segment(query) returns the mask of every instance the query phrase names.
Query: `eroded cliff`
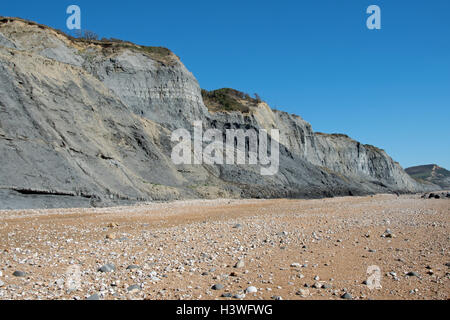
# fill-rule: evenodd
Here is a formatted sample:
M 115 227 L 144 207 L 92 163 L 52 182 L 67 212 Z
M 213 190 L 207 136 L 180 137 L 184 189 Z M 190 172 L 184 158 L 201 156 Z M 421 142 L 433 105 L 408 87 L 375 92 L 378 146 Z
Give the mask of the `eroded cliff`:
M 309 197 L 364 194 L 380 192 L 414 192 L 436 187 L 425 186 L 412 179 L 383 151 L 374 147 L 361 144 L 345 136 L 314 133 L 310 124 L 298 116 L 272 110 L 267 104 L 260 102 L 249 106 L 247 112 L 217 110 L 210 112 L 204 103 L 199 83 L 175 55 L 166 49 L 143 47 L 125 42 L 85 41 L 68 37 L 62 33 L 47 27 L 19 19 L 0 18 L 0 209 L 14 208 L 84 206 L 118 204 L 139 201 L 168 200 L 188 198 L 247 197 Z M 170 139 L 172 131 L 179 128 L 190 128 L 194 121 L 202 121 L 205 128 L 228 129 L 280 129 L 280 166 L 278 174 L 271 176 L 260 176 L 258 166 L 240 165 L 175 165 L 170 158 L 173 144 Z

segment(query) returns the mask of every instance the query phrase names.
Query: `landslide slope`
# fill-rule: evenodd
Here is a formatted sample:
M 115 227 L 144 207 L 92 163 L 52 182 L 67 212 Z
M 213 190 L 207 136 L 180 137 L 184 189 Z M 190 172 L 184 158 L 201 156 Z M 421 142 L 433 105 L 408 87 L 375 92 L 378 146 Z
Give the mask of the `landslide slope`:
M 429 183 L 437 185 L 446 190 L 450 189 L 450 171 L 435 164 L 425 165 L 411 167 L 404 170 L 413 178 L 421 182 Z

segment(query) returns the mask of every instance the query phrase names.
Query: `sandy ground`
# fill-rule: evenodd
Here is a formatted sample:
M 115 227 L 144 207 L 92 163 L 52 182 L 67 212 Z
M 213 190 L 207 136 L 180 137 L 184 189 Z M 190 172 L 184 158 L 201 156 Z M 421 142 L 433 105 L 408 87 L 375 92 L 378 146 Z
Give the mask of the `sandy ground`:
M 421 199 L 419 195 L 394 196 L 390 195 L 379 195 L 371 197 L 355 197 L 313 200 L 244 200 L 188 201 L 123 208 L 54 210 L 37 210 L 0 212 L 0 299 L 152 299 L 341 299 L 346 292 L 353 299 L 450 299 L 450 259 L 448 251 L 450 242 L 450 199 Z M 114 264 L 113 272 L 97 271 L 106 264 Z M 16 271 L 24 272 L 25 276 L 13 276 Z M 382 288 L 371 288 L 378 283 Z M 135 269 L 126 269 L 133 264 Z M 366 271 L 372 266 L 372 273 Z M 234 267 L 242 259 L 241 265 Z

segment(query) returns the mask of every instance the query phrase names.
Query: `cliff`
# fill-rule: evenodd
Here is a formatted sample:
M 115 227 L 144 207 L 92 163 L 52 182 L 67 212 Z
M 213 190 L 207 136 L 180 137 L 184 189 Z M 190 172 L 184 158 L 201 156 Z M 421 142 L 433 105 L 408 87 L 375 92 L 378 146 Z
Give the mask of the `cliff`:
M 383 151 L 371 146 L 363 145 L 345 136 L 314 133 L 310 124 L 297 116 L 273 110 L 262 101 L 248 103 L 245 110 L 222 110 L 219 101 L 215 110 L 209 110 L 205 105 L 199 83 L 175 55 L 167 49 L 140 46 L 126 42 L 108 41 L 89 41 L 71 38 L 54 29 L 17 18 L 0 18 L 0 209 L 47 207 L 90 206 L 124 204 L 140 201 L 170 200 L 191 198 L 244 197 L 313 197 L 366 194 L 384 192 L 415 192 L 437 188 L 433 185 L 424 185 L 411 178 Z M 171 132 L 179 128 L 191 128 L 194 121 L 202 121 L 205 129 L 212 128 L 223 130 L 230 128 L 280 129 L 280 170 L 275 176 L 260 176 L 258 166 L 238 165 L 175 165 L 171 159 Z
M 450 171 L 435 164 L 425 165 L 411 167 L 404 170 L 413 178 L 418 181 L 422 183 L 432 184 L 437 185 L 446 190 L 450 190 Z

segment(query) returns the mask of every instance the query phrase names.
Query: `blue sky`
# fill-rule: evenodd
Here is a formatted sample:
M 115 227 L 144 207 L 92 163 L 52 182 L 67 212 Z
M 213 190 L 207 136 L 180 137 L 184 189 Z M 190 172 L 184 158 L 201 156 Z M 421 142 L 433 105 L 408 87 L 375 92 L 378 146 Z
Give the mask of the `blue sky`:
M 82 11 L 82 28 L 94 31 L 102 37 L 120 38 L 145 45 L 164 46 L 174 51 L 199 80 L 201 87 L 209 90 L 224 87 L 232 87 L 252 94 L 256 92 L 274 108 L 297 114 L 311 123 L 316 131 L 332 133 L 345 133 L 357 140 L 383 148 L 404 167 L 421 164 L 435 163 L 450 169 L 449 125 L 450 115 L 450 0 L 421 1 L 411 0 L 349 0 L 265 1 L 261 0 L 195 1 L 136 1 L 62 1 L 1 1 L 0 15 L 22 17 L 66 31 L 67 5 L 78 4 Z M 382 16 L 382 30 L 368 30 L 366 26 L 366 8 L 372 4 L 380 5 Z

